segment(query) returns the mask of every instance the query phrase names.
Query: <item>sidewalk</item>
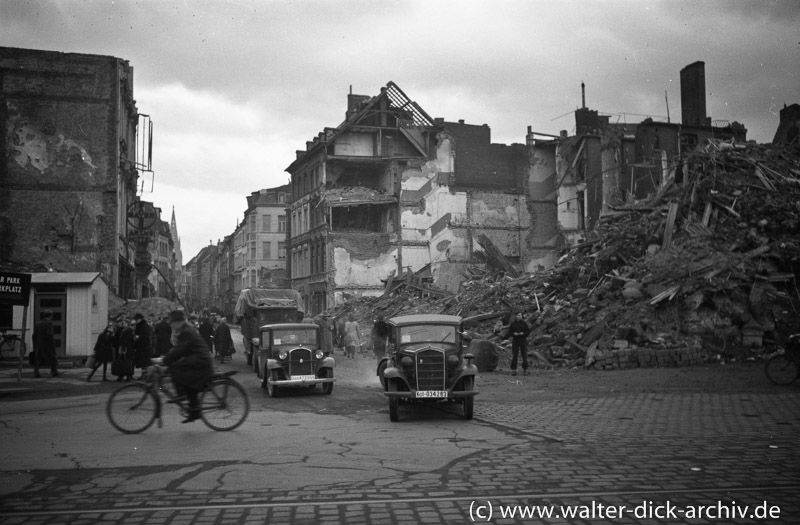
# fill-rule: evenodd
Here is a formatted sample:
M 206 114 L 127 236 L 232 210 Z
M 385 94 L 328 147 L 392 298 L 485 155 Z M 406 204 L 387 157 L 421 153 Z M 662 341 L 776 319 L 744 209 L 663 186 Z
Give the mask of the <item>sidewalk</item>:
M 58 368 L 60 375 L 55 378 L 51 377 L 49 368 L 40 369 L 41 378 L 34 378 L 33 367 L 23 365 L 20 378 L 18 367 L 4 364 L 0 367 L 0 402 L 22 399 L 38 398 L 60 396 L 72 396 L 99 393 L 112 390 L 111 385 L 117 385 L 116 378 L 106 382 L 102 382 L 102 368 L 96 372 L 91 382 L 87 382 L 86 379 L 90 370 L 84 367 L 76 368 L 71 367 L 72 362 L 66 362 Z

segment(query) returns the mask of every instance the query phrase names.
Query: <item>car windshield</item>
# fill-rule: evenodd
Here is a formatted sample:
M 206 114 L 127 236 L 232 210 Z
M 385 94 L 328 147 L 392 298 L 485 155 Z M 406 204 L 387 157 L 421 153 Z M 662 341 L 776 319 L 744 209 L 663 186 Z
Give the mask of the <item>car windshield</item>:
M 273 334 L 273 343 L 276 345 L 302 344 L 309 345 L 314 345 L 317 341 L 317 331 L 314 329 L 292 329 L 290 330 L 275 330 Z
M 426 325 L 417 325 L 402 327 L 400 329 L 400 344 L 416 343 L 423 342 L 440 342 L 455 343 L 455 339 L 456 327 L 449 325 Z

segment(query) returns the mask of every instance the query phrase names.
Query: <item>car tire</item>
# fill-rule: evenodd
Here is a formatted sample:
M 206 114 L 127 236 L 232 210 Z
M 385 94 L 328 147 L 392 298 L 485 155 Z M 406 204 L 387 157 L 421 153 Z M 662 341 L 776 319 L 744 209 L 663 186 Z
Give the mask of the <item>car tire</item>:
M 333 389 L 334 383 L 330 382 L 331 383 L 322 383 L 321 386 L 323 394 L 327 395 L 331 394 Z M 329 368 L 325 370 L 325 378 L 333 378 L 333 370 Z
M 389 396 L 389 409 L 390 421 L 397 422 L 399 418 L 399 398 L 395 396 Z M 387 388 L 388 392 L 397 392 L 397 385 L 395 379 L 388 382 Z
M 278 374 L 276 370 L 269 371 L 269 376 L 273 383 L 267 383 L 266 387 L 268 392 L 268 395 L 273 398 L 277 398 L 279 394 L 279 389 L 278 385 L 273 382 L 278 381 Z M 265 380 L 266 383 L 266 377 Z
M 474 396 L 463 397 L 463 403 L 464 419 L 469 420 L 473 419 L 474 403 Z M 463 391 L 467 392 L 471 392 L 474 388 L 474 377 L 466 377 L 463 381 Z

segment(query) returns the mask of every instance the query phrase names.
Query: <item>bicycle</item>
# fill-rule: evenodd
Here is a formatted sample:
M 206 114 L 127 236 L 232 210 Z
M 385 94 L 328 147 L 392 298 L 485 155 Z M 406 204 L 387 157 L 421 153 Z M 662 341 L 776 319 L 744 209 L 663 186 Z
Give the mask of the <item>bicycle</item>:
M 169 375 L 159 359 L 153 359 L 153 364 L 148 370 L 145 380 L 123 386 L 111 394 L 106 405 L 106 414 L 112 426 L 123 433 L 130 434 L 140 433 L 148 429 L 157 419 L 159 428 L 163 427 L 161 395 L 167 396 L 168 402 L 177 404 L 182 415 L 187 417 L 189 408 L 186 398 L 178 394 L 173 385 L 165 380 Z M 249 412 L 249 399 L 243 387 L 230 377 L 237 371 L 228 371 L 223 373 L 215 374 L 199 394 L 199 407 L 202 421 L 210 428 L 217 431 L 230 431 L 240 426 L 245 420 Z
M 794 382 L 800 375 L 800 334 L 793 334 L 789 338 L 785 346 L 784 351 L 773 356 L 765 363 L 765 372 L 770 381 L 778 385 L 788 385 Z
M 0 333 L 0 360 L 7 361 L 18 361 L 20 358 L 25 356 L 25 350 L 21 338 L 18 334 L 6 332 Z

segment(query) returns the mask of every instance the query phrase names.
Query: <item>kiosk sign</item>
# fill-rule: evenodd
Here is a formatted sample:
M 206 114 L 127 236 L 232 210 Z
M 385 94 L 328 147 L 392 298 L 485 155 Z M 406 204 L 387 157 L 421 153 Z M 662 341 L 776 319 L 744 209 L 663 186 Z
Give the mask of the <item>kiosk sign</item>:
M 6 272 L 0 272 L 0 304 L 28 306 L 29 302 L 31 283 L 31 275 L 18 273 Z

